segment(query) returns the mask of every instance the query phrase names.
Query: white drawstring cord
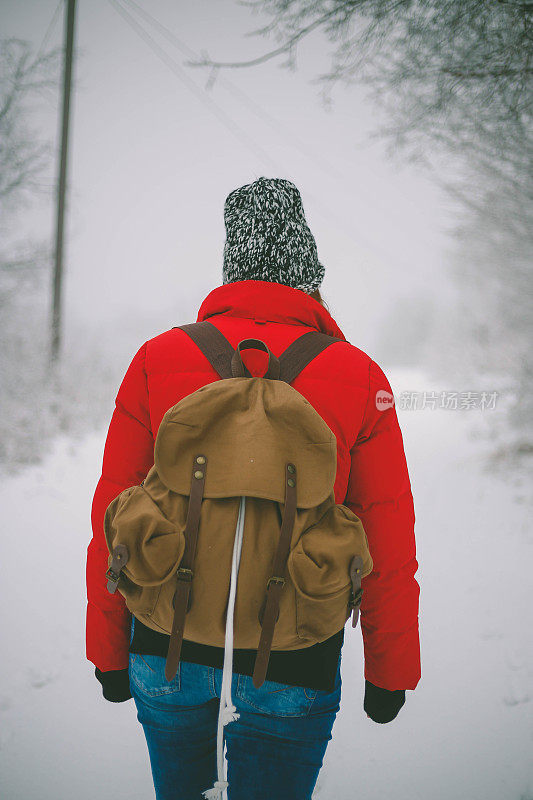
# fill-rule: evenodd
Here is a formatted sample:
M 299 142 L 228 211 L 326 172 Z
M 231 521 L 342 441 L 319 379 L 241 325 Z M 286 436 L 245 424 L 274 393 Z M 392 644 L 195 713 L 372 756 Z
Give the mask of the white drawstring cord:
M 224 725 L 236 720 L 239 716 L 233 703 L 231 695 L 233 656 L 233 629 L 237 582 L 242 547 L 245 515 L 245 496 L 240 499 L 239 510 L 232 556 L 232 566 L 226 620 L 224 658 L 217 730 L 217 779 L 212 787 L 202 793 L 205 800 L 226 800 L 228 784 L 226 770 L 224 734 Z

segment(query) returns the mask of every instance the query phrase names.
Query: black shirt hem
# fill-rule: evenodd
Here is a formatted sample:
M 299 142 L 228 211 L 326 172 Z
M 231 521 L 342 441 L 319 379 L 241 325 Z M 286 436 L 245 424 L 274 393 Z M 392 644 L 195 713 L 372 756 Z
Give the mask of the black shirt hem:
M 318 690 L 333 691 L 339 658 L 344 639 L 344 628 L 326 640 L 303 649 L 288 651 L 272 651 L 267 672 L 266 680 Z M 157 655 L 166 658 L 170 639 L 169 635 L 152 630 L 135 617 L 133 635 L 129 650 L 130 653 Z M 224 661 L 224 648 L 214 647 L 184 639 L 181 654 L 181 660 L 221 669 Z M 252 676 L 257 651 L 252 649 L 234 649 L 233 654 L 233 673 Z

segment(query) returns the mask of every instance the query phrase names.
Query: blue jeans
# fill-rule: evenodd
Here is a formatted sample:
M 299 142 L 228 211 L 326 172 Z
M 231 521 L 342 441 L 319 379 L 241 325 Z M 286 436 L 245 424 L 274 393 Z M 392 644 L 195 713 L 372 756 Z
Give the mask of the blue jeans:
M 228 800 L 310 800 L 340 704 L 341 682 L 339 658 L 335 687 L 332 692 L 303 688 L 267 681 L 257 690 L 253 685 L 251 677 L 233 674 L 232 698 L 240 717 L 225 727 L 228 767 Z M 157 800 L 202 800 L 202 791 L 211 787 L 216 777 L 216 730 L 222 674 L 221 669 L 181 661 L 175 679 L 168 684 L 164 675 L 165 659 L 159 656 L 131 654 L 129 667 L 131 689 L 147 742 Z

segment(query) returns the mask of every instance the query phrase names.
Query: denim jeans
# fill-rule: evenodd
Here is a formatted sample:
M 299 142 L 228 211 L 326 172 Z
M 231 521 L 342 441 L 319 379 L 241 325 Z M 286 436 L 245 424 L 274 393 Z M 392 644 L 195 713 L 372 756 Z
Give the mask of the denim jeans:
M 340 704 L 341 682 L 339 658 L 335 687 L 332 692 L 298 687 L 267 681 L 257 690 L 250 677 L 234 673 L 232 680 L 232 698 L 240 717 L 225 727 L 229 781 L 228 800 L 310 800 Z M 168 684 L 164 675 L 165 659 L 161 656 L 130 654 L 130 685 L 147 742 L 157 800 L 202 800 L 202 791 L 211 787 L 216 777 L 216 729 L 222 674 L 221 669 L 181 661 L 175 679 Z

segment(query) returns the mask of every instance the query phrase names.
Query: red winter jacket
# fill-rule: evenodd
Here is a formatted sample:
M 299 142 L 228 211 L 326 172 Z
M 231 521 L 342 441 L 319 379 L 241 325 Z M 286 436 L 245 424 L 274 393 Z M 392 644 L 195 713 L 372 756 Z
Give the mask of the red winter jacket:
M 335 486 L 335 502 L 347 504 L 364 524 L 374 565 L 372 573 L 364 579 L 361 619 L 365 658 L 365 678 L 377 686 L 390 690 L 415 688 L 420 677 L 418 622 L 419 586 L 414 576 L 418 566 L 415 549 L 413 501 L 401 434 L 393 404 L 378 410 L 375 394 L 392 390 L 382 370 L 370 357 L 347 341 L 326 308 L 304 292 L 278 283 L 248 280 L 222 285 L 211 292 L 202 304 L 196 321 L 209 320 L 218 327 L 234 347 L 244 338 L 262 338 L 277 357 L 297 338 L 309 330 L 319 330 L 344 340 L 324 350 L 294 381 L 292 386 L 308 399 L 334 432 L 337 440 L 338 465 Z M 107 593 L 105 576 L 108 554 L 103 532 L 103 519 L 107 506 L 124 488 L 140 483 L 152 466 L 154 442 L 163 414 L 182 398 L 219 377 L 185 332 L 174 328 L 146 342 L 135 355 L 120 386 L 105 445 L 102 474 L 95 491 L 92 509 L 93 538 L 88 548 L 87 571 L 88 604 L 87 615 L 87 658 L 103 671 L 127 668 L 128 660 L 130 617 L 122 595 Z M 243 357 L 253 374 L 263 374 L 266 364 L 266 353 L 246 350 Z

